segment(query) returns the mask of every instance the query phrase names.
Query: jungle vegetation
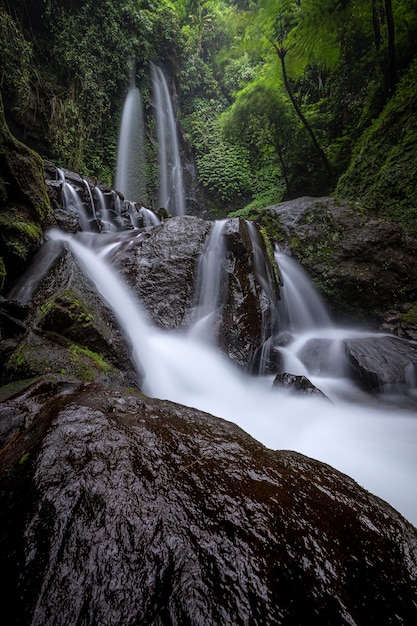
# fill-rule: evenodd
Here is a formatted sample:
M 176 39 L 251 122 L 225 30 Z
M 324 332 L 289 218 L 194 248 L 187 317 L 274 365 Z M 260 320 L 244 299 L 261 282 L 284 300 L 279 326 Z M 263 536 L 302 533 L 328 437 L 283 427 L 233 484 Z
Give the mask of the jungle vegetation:
M 183 142 L 189 146 L 196 163 L 199 183 L 214 216 L 241 209 L 243 214 L 296 196 L 328 194 L 340 189 L 355 200 L 355 189 L 365 185 L 366 170 L 359 183 L 348 169 L 362 156 L 373 151 L 368 139 L 378 132 L 384 111 L 402 112 L 407 103 L 409 155 L 417 144 L 417 133 L 411 112 L 417 89 L 412 68 L 417 50 L 417 9 L 413 0 L 2 0 L 0 7 L 0 88 L 10 131 L 45 158 L 73 170 L 111 184 L 114 171 L 120 115 L 128 81 L 128 61 L 132 56 L 136 62 L 136 80 L 141 90 L 148 122 L 148 138 L 152 140 L 152 98 L 149 75 L 149 62 L 160 62 L 173 81 Z M 415 193 L 408 190 L 406 212 L 412 203 L 417 212 Z M 373 161 L 384 158 L 387 148 L 381 145 L 381 155 L 372 153 Z M 404 215 L 396 216 L 405 223 Z

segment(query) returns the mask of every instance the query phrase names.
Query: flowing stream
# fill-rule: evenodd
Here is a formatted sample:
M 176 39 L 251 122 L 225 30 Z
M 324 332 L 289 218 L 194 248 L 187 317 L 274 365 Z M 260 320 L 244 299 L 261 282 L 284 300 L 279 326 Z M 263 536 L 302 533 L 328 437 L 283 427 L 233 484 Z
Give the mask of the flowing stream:
M 103 298 L 113 310 L 122 330 L 132 346 L 132 357 L 139 373 L 144 376 L 143 391 L 151 396 L 166 399 L 197 408 L 236 423 L 256 439 L 273 449 L 292 449 L 327 463 L 351 476 L 365 488 L 386 500 L 412 522 L 417 525 L 417 421 L 415 413 L 405 409 L 392 410 L 375 400 L 366 399 L 357 392 L 354 399 L 343 400 L 343 389 L 349 384 L 340 372 L 317 372 L 317 380 L 323 382 L 331 378 L 338 392 L 329 394 L 332 400 L 311 396 L 296 396 L 285 390 L 272 387 L 272 377 L 250 377 L 240 370 L 214 347 L 191 332 L 161 331 L 152 326 L 140 303 L 107 260 L 108 250 L 95 244 L 99 235 L 90 233 L 82 239 L 54 230 L 49 233 L 49 239 L 66 243 Z M 316 317 L 308 331 L 311 337 L 318 332 L 331 339 L 331 344 L 337 353 L 337 343 L 344 331 L 337 330 L 332 323 Z M 305 331 L 301 331 L 286 350 L 297 367 L 306 367 L 297 357 L 298 350 L 306 339 Z

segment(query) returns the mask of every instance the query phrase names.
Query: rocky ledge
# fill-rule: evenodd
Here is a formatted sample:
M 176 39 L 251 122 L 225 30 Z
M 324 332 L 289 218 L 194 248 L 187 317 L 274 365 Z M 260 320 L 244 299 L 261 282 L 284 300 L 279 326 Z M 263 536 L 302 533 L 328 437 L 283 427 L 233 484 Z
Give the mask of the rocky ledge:
M 136 391 L 96 384 L 67 384 L 63 381 L 41 379 L 3 399 L 1 414 L 3 445 L 0 456 L 1 520 L 1 571 L 3 583 L 3 614 L 12 616 L 14 624 L 67 626 L 75 624 L 155 624 L 408 624 L 417 623 L 417 534 L 414 528 L 386 503 L 365 491 L 351 479 L 328 466 L 293 452 L 268 450 L 232 424 L 190 408 L 145 397 Z

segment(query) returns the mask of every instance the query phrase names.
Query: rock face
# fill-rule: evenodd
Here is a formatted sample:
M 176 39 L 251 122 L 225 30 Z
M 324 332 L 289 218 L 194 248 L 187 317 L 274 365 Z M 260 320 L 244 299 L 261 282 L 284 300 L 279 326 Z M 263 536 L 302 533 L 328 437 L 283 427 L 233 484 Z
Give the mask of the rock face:
M 322 198 L 303 197 L 264 209 L 257 218 L 267 229 L 271 237 L 292 253 L 308 272 L 334 312 L 349 319 L 383 320 L 385 311 L 399 309 L 406 313 L 417 300 L 417 239 L 410 236 L 397 224 L 371 218 L 361 213 L 358 207 L 326 197 Z M 409 338 L 414 338 L 415 331 L 411 328 L 407 336 L 407 323 L 396 331 Z M 417 325 L 417 315 L 414 320 L 407 319 Z
M 9 288 L 27 265 L 28 261 L 40 245 L 42 237 L 42 226 L 46 221 L 49 210 L 49 201 L 46 191 L 43 174 L 43 164 L 39 155 L 15 139 L 9 131 L 5 121 L 2 101 L 0 96 L 0 292 L 5 287 Z
M 37 625 L 153 624 L 411 624 L 417 621 L 417 536 L 414 528 L 384 502 L 364 491 L 352 480 L 328 466 L 291 452 L 272 452 L 230 423 L 182 406 L 143 397 L 137 392 L 95 385 L 64 386 L 59 389 L 45 379 L 4 401 L 0 411 L 4 442 L 0 457 L 1 497 L 1 564 L 4 614 L 13 615 L 14 623 Z

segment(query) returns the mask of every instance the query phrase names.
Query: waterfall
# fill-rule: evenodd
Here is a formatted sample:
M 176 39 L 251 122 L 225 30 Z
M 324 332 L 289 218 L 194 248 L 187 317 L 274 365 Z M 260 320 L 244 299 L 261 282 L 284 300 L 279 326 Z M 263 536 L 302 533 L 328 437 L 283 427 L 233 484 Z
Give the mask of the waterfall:
M 254 274 L 258 283 L 262 289 L 266 297 L 263 298 L 264 302 L 262 309 L 262 324 L 260 348 L 257 352 L 255 359 L 255 373 L 262 374 L 266 373 L 272 360 L 272 356 L 274 351 L 274 345 L 273 334 L 278 321 L 276 297 L 272 289 L 273 280 L 270 274 L 269 266 L 265 260 L 265 251 L 261 247 L 261 236 L 254 222 L 246 219 L 245 224 L 251 243 L 252 249 Z
M 149 395 L 194 407 L 234 422 L 268 447 L 275 449 L 292 449 L 329 464 L 350 475 L 364 487 L 388 501 L 413 522 L 417 524 L 417 481 L 409 479 L 417 474 L 417 421 L 414 413 L 399 409 L 393 411 L 379 406 L 373 407 L 360 401 L 360 396 L 355 397 L 355 404 L 339 401 L 331 402 L 319 397 L 294 396 L 283 390 L 271 387 L 271 380 L 265 377 L 251 377 L 240 371 L 214 347 L 190 334 L 163 331 L 152 326 L 138 301 L 115 270 L 98 242 L 101 235 L 91 233 L 81 238 L 54 231 L 47 236 L 54 240 L 63 241 L 69 246 L 83 269 L 113 312 L 132 348 L 132 357 L 139 373 L 144 376 L 143 391 Z
M 126 199 L 138 202 L 145 202 L 145 158 L 144 135 L 144 123 L 142 101 L 139 88 L 135 84 L 134 70 L 132 70 L 131 80 L 124 104 L 122 114 L 119 134 L 115 180 L 114 186 L 116 190 L 121 192 Z
M 302 267 L 290 256 L 280 251 L 278 245 L 275 250 L 275 259 L 283 280 L 283 284 L 281 288 L 281 299 L 279 307 L 280 321 L 280 328 L 291 331 L 305 331 L 320 328 L 328 328 L 333 326 L 330 316 L 320 295 L 315 289 Z
M 80 196 L 71 184 L 67 182 L 63 170 L 57 168 L 57 175 L 62 184 L 62 197 L 64 209 L 75 212 L 76 213 L 81 230 L 88 231 L 90 230 L 90 224 L 84 204 Z
M 95 205 L 91 189 L 90 185 L 87 180 L 83 180 L 87 190 L 90 202 L 93 219 L 96 220 L 97 218 L 96 214 Z
M 194 323 L 190 331 L 195 336 L 216 343 L 217 330 L 215 323 L 219 321 L 222 302 L 222 289 L 225 285 L 227 275 L 224 270 L 224 261 L 226 252 L 223 232 L 227 220 L 220 220 L 214 222 L 199 261 L 197 274 L 196 291 L 196 301 L 194 313 Z
M 160 221 L 156 214 L 152 211 L 151 210 L 144 207 L 140 207 L 138 214 L 142 217 L 143 221 L 145 227 L 160 224 Z
M 97 202 L 99 210 L 100 218 L 101 232 L 115 232 L 116 228 L 115 224 L 112 222 L 110 212 L 107 206 L 105 198 L 103 193 L 100 188 L 96 186 L 94 191 L 97 198 Z
M 159 194 L 158 199 L 159 207 L 163 207 L 172 215 L 184 215 L 185 211 L 184 204 L 184 195 L 181 163 L 180 159 L 176 123 L 168 88 L 163 71 L 158 67 L 152 64 L 151 69 L 158 140 L 159 176 Z
M 323 300 L 311 282 L 307 273 L 295 259 L 282 252 L 277 245 L 275 252 L 275 259 L 282 279 L 281 298 L 278 304 L 279 328 L 280 332 L 275 338 L 275 346 L 282 356 L 282 369 L 288 373 L 307 377 L 333 400 L 340 394 L 353 397 L 359 392 L 355 385 L 347 379 L 348 365 L 345 352 L 345 340 L 372 337 L 373 333 L 352 329 L 339 328 L 334 324 Z

